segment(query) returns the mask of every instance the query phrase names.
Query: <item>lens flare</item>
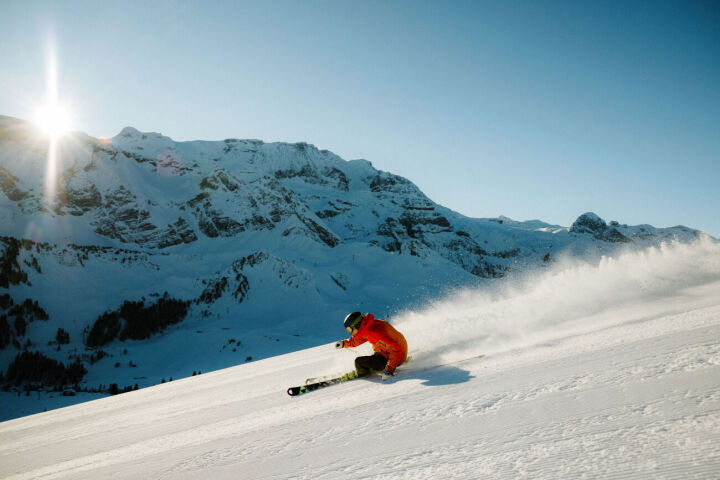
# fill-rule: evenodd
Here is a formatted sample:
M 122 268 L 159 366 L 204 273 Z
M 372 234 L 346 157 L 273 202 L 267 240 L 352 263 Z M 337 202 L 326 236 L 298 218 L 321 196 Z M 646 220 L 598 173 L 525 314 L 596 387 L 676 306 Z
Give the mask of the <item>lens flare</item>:
M 42 130 L 46 134 L 52 138 L 56 138 L 69 131 L 71 123 L 70 116 L 67 109 L 58 103 L 52 103 L 39 108 L 36 114 L 35 122 Z
M 71 128 L 71 116 L 69 111 L 65 105 L 59 101 L 58 88 L 58 72 L 56 56 L 53 41 L 48 48 L 48 52 L 46 64 L 46 87 L 45 104 L 36 109 L 35 122 L 50 138 L 56 139 Z
M 46 165 L 44 193 L 45 200 L 50 203 L 54 202 L 56 191 L 57 175 L 61 161 L 60 156 L 59 139 L 71 129 L 71 116 L 68 109 L 58 100 L 58 73 L 56 56 L 53 41 L 51 41 L 48 50 L 46 66 L 46 97 L 44 105 L 36 109 L 35 122 L 48 137 L 48 151 Z

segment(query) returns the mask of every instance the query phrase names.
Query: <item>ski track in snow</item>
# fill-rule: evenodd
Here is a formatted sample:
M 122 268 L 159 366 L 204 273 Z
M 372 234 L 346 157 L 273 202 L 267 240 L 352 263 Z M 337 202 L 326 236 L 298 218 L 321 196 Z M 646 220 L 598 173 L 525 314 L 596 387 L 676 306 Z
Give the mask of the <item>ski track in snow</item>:
M 0 423 L 0 477 L 8 479 L 117 478 L 390 479 L 443 478 L 668 478 L 720 478 L 720 274 L 717 256 L 695 257 L 682 247 L 668 250 L 627 256 L 589 269 L 583 266 L 548 276 L 538 284 L 529 284 L 520 292 L 469 298 L 463 303 L 440 302 L 423 311 L 408 313 L 417 323 L 407 329 L 418 356 L 395 381 L 384 384 L 377 379 L 352 381 L 293 398 L 285 394 L 287 387 L 336 367 L 351 365 L 356 351 L 337 351 L 327 345 L 50 412 Z M 462 328 L 487 353 L 485 357 L 431 369 L 420 368 L 427 362 L 479 352 L 463 347 L 456 330 Z M 445 310 L 446 332 L 430 321 Z M 434 330 L 436 345 L 446 346 L 446 356 L 438 355 L 430 339 Z M 610 305 L 603 300 L 615 296 L 619 301 Z

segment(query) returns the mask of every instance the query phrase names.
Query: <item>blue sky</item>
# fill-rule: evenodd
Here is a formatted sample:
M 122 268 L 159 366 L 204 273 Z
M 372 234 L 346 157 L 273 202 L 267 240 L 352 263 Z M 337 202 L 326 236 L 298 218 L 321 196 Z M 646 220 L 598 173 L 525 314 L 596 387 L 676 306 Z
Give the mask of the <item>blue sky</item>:
M 75 128 L 96 136 L 113 136 L 128 124 L 144 131 L 158 131 L 177 140 L 240 138 L 312 143 L 348 159 L 367 158 L 377 168 L 408 177 L 436 202 L 473 217 L 507 216 L 520 220 L 537 218 L 568 227 L 584 211 L 593 211 L 607 220 L 665 226 L 684 224 L 720 237 L 720 6 L 717 2 L 467 1 L 269 1 L 37 2 L 0 0 L 0 113 L 30 119 L 45 93 L 45 62 L 51 50 L 56 54 L 60 98 L 73 112 Z

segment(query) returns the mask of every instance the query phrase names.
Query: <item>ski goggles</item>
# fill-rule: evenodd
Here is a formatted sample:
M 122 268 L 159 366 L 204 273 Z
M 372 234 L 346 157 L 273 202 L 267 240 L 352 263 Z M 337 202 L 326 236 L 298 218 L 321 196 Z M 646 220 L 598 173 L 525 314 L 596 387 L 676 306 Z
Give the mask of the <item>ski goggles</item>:
M 361 315 L 356 319 L 349 325 L 345 327 L 346 331 L 350 334 L 352 335 L 353 330 L 358 329 L 364 318 L 364 315 Z

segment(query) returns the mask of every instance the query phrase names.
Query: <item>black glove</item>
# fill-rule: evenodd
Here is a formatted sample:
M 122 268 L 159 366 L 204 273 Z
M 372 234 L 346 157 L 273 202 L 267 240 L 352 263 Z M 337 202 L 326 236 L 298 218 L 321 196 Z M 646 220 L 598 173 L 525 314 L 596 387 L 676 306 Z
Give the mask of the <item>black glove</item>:
M 343 349 L 344 347 L 344 340 L 343 342 L 342 340 L 335 343 L 335 348 L 338 349 Z

